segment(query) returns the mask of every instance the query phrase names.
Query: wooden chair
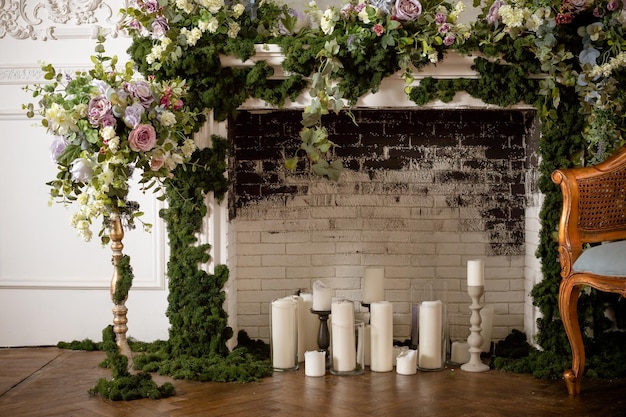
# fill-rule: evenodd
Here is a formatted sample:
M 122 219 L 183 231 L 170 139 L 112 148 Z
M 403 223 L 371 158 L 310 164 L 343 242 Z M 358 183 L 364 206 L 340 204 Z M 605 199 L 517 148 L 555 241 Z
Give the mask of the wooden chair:
M 559 243 L 559 253 L 562 280 L 560 285 L 558 302 L 560 313 L 572 350 L 572 368 L 563 372 L 569 395 L 579 395 L 585 364 L 585 352 L 577 314 L 578 297 L 583 286 L 589 286 L 605 292 L 619 293 L 626 296 L 626 232 L 626 147 L 623 147 L 605 161 L 595 166 L 556 170 L 552 174 L 553 183 L 560 184 L 563 197 L 563 203 L 558 233 Z M 588 248 L 588 244 L 599 244 Z

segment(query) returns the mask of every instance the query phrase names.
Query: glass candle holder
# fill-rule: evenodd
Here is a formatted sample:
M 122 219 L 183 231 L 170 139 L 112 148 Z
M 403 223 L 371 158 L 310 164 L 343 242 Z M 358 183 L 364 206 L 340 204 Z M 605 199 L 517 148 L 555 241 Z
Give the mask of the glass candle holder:
M 365 326 L 363 321 L 356 320 L 351 324 L 332 324 L 332 331 L 331 347 L 332 355 L 332 362 L 330 372 L 334 375 L 356 375 L 364 373 L 365 363 Z

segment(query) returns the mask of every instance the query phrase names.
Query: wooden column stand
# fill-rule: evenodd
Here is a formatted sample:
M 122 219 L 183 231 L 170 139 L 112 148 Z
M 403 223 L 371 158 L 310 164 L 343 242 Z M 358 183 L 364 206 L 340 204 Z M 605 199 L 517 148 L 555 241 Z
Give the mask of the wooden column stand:
M 320 321 L 320 325 L 317 342 L 319 350 L 325 352 L 325 367 L 328 371 L 331 365 L 329 349 L 330 343 L 330 335 L 328 325 L 328 321 L 331 311 L 321 311 L 310 309 L 311 313 L 318 315 Z
M 479 302 L 480 298 L 484 292 L 484 286 L 468 286 L 468 293 L 472 299 L 472 303 L 469 308 L 472 312 L 470 320 L 471 325 L 470 329 L 471 333 L 468 338 L 470 357 L 470 361 L 460 367 L 462 370 L 470 372 L 484 372 L 490 370 L 489 366 L 483 363 L 480 358 L 482 348 L 481 324 L 482 320 L 480 314 L 482 307 Z
M 112 310 L 113 314 L 113 329 L 116 336 L 116 343 L 121 354 L 127 357 L 128 361 L 128 369 L 132 368 L 132 352 L 128 344 L 126 333 L 128 329 L 127 324 L 127 313 L 128 309 L 125 305 L 127 297 L 123 300 L 117 303 L 114 296 L 120 277 L 118 270 L 118 262 L 122 259 L 123 255 L 122 251 L 124 246 L 122 242 L 124 236 L 124 232 L 121 220 L 117 211 L 113 211 L 110 218 L 111 222 L 109 231 L 111 240 L 110 246 L 112 251 L 113 274 L 110 286 L 110 293 L 114 306 Z

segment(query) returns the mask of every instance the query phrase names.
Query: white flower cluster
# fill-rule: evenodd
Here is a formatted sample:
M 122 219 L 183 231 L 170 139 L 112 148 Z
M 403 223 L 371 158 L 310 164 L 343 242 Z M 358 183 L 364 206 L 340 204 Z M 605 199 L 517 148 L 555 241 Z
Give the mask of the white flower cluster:
M 609 78 L 613 72 L 621 68 L 626 67 L 626 52 L 621 52 L 615 56 L 610 58 L 609 61 L 603 64 L 594 66 L 589 74 L 589 78 L 593 79 L 597 77 L 602 77 Z

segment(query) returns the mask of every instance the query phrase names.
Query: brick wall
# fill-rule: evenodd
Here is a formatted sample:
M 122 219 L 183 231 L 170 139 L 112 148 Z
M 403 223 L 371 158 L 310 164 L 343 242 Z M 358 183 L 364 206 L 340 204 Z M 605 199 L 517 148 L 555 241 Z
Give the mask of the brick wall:
M 486 302 L 495 308 L 493 339 L 502 339 L 514 328 L 523 330 L 528 288 L 525 278 L 528 227 L 525 217 L 529 195 L 528 172 L 533 169 L 529 155 L 534 155 L 535 113 L 527 110 L 354 110 L 357 126 L 346 115 L 327 117 L 325 123 L 346 168 L 339 182 L 334 182 L 309 175 L 306 170 L 291 175 L 281 167 L 284 156 L 291 156 L 299 144 L 300 111 L 240 111 L 235 119 L 229 120 L 229 137 L 233 144 L 230 166 L 233 183 L 230 195 L 229 263 L 236 280 L 238 326 L 252 337 L 268 340 L 268 308 L 271 300 L 310 286 L 318 278 L 334 288 L 336 295 L 360 301 L 362 271 L 365 266 L 384 266 L 386 299 L 394 302 L 394 337 L 408 338 L 410 321 L 409 308 L 411 285 L 429 282 L 444 289 L 449 312 L 467 312 L 470 301 L 466 291 L 466 263 L 468 259 L 484 258 L 486 267 Z

